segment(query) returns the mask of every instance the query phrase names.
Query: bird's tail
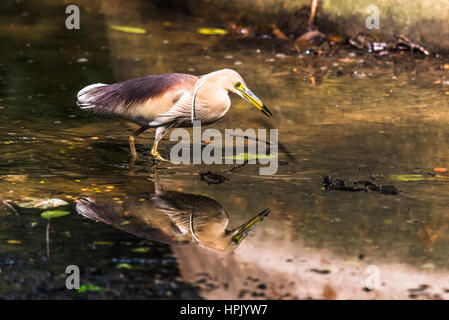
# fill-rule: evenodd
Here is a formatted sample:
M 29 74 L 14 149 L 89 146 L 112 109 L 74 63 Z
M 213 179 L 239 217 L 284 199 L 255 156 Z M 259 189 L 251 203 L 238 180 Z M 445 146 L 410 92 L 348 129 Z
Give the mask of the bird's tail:
M 98 98 L 102 96 L 104 91 L 103 88 L 109 86 L 106 84 L 98 83 L 96 84 L 92 84 L 85 87 L 78 92 L 77 97 L 77 105 L 82 109 L 87 109 L 94 108 L 97 106 L 96 102 Z

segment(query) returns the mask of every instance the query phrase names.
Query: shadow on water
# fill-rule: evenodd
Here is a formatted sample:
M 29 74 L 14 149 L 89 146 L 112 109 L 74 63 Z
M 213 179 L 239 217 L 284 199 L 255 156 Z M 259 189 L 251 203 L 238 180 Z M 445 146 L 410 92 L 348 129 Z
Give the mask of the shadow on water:
M 346 50 L 323 56 L 283 54 L 271 40 L 243 38 L 235 35 L 207 36 L 196 33 L 203 23 L 149 6 L 141 1 L 79 1 L 83 20 L 80 31 L 64 29 L 65 6 L 56 0 L 31 1 L 2 1 L 0 15 L 5 27 L 0 29 L 2 53 L 0 59 L 0 197 L 18 212 L 0 205 L 0 297 L 11 298 L 336 298 L 449 298 L 449 220 L 448 173 L 432 171 L 436 168 L 449 168 L 448 89 L 448 61 L 441 57 L 414 57 L 399 54 L 382 57 Z M 75 103 L 76 92 L 88 83 L 109 83 L 155 73 L 180 72 L 200 75 L 225 67 L 235 68 L 276 116 L 268 121 L 246 103 L 232 97 L 232 109 L 215 127 L 222 132 L 227 128 L 278 128 L 280 167 L 274 176 L 259 176 L 258 166 L 181 165 L 161 164 L 157 172 L 167 191 L 153 185 L 154 170 L 147 158 L 154 133 L 149 130 L 137 139 L 138 158 L 132 171 L 129 167 L 128 137 L 135 127 L 121 120 L 99 118 L 79 110 Z M 397 194 L 327 190 L 322 183 L 325 176 L 350 182 L 366 181 L 375 186 L 394 185 Z M 62 199 L 68 204 L 61 208 L 73 214 L 51 220 L 47 241 L 47 221 L 40 216 L 44 209 L 20 207 L 26 199 Z M 69 263 L 81 266 L 81 283 L 96 285 L 82 294 L 65 290 L 64 270 Z M 247 230 L 231 232 L 264 216 L 253 216 L 264 208 L 271 208 L 270 216 L 242 241 Z M 366 290 L 367 267 L 373 265 L 380 269 L 380 289 Z M 111 29 L 115 25 L 143 27 L 149 32 L 141 36 Z M 200 175 L 207 171 L 227 176 L 220 184 L 207 184 Z M 173 143 L 165 138 L 159 150 L 166 157 Z M 75 213 L 77 207 L 84 215 L 107 224 L 96 223 Z M 51 250 L 50 260 L 46 254 L 48 242 Z M 427 284 L 418 294 L 412 290 Z M 241 244 L 234 250 L 233 239 Z

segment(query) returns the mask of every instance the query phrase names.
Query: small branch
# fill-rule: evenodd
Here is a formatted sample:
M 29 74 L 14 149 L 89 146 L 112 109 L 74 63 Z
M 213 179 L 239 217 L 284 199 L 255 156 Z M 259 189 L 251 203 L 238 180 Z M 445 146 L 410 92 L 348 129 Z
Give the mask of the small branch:
M 10 204 L 8 200 L 3 200 L 2 202 L 5 207 L 12 212 L 17 215 L 19 215 L 18 211 Z
M 318 7 L 318 0 L 312 0 L 311 9 L 309 18 L 308 25 L 309 30 L 312 30 L 315 24 L 314 22 Z

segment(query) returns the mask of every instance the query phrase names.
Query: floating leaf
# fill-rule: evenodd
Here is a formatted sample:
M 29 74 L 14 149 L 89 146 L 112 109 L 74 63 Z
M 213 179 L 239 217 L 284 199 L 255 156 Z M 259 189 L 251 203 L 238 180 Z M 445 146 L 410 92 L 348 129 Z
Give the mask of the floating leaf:
M 0 176 L 0 178 L 4 179 L 5 181 L 14 182 L 22 182 L 27 179 L 27 175 L 2 175 L 4 176 Z
M 93 244 L 96 245 L 114 245 L 114 242 L 108 241 L 94 241 Z
M 44 218 L 49 219 L 61 217 L 67 215 L 71 214 L 70 213 L 69 211 L 56 210 L 54 211 L 46 211 L 41 214 L 41 217 Z
M 88 285 L 82 285 L 78 290 L 77 289 L 78 293 L 83 293 L 87 291 L 107 291 L 107 289 L 106 288 L 102 288 L 98 286 L 94 285 L 90 283 L 86 284 Z
M 420 174 L 408 174 L 404 175 L 391 175 L 391 179 L 393 180 L 400 181 L 420 181 L 427 180 L 429 179 L 425 176 Z
M 223 157 L 223 159 L 243 160 L 247 161 L 252 160 L 263 159 L 267 159 L 276 158 L 277 156 L 277 154 L 260 154 L 262 155 L 256 154 L 240 153 L 240 154 L 228 157 Z
M 429 173 L 425 175 L 417 174 L 397 175 L 391 175 L 390 179 L 394 180 L 401 181 L 434 181 L 447 182 L 449 181 L 449 177 L 447 175 L 435 174 L 433 174 Z
M 22 208 L 26 208 L 45 209 L 43 210 L 62 206 L 68 205 L 68 202 L 65 201 L 60 199 L 55 198 L 51 199 L 29 198 L 25 198 L 24 201 L 17 203 L 18 206 Z
M 426 263 L 421 266 L 421 267 L 425 269 L 434 269 L 435 267 L 436 266 L 432 263 Z
M 116 266 L 118 267 L 115 268 L 120 269 L 132 269 L 132 266 L 126 263 L 122 263 Z
M 136 248 L 131 251 L 135 252 L 144 253 L 149 251 L 150 249 L 151 248 L 143 247 L 139 247 L 141 248 Z
M 222 35 L 227 34 L 227 31 L 223 29 L 219 28 L 201 28 L 196 31 L 200 34 L 207 35 Z
M 10 244 L 21 244 L 21 241 L 19 240 L 8 240 L 7 243 Z
M 146 29 L 141 28 L 137 27 L 123 26 L 113 25 L 112 24 L 111 29 L 127 33 L 138 34 L 145 34 L 147 33 Z

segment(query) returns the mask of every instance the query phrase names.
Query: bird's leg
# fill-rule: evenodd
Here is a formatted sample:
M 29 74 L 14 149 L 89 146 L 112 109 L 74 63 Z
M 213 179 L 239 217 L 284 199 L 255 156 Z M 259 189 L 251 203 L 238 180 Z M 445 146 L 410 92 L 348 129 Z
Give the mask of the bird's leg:
M 149 128 L 143 127 L 140 128 L 133 132 L 129 138 L 129 143 L 132 157 L 135 158 L 137 154 L 136 151 L 134 142 L 136 137 L 138 136 L 146 130 Z
M 132 167 L 133 166 L 137 155 L 134 142 L 136 137 L 149 128 L 146 127 L 142 127 L 133 132 L 129 138 L 129 142 L 131 154 L 130 167 Z
M 160 141 L 167 131 L 167 128 L 163 127 L 158 127 L 156 130 L 155 137 L 155 141 L 153 146 L 151 150 L 151 155 L 152 155 L 154 159 L 162 161 L 168 161 L 161 156 L 157 150 L 159 141 Z

